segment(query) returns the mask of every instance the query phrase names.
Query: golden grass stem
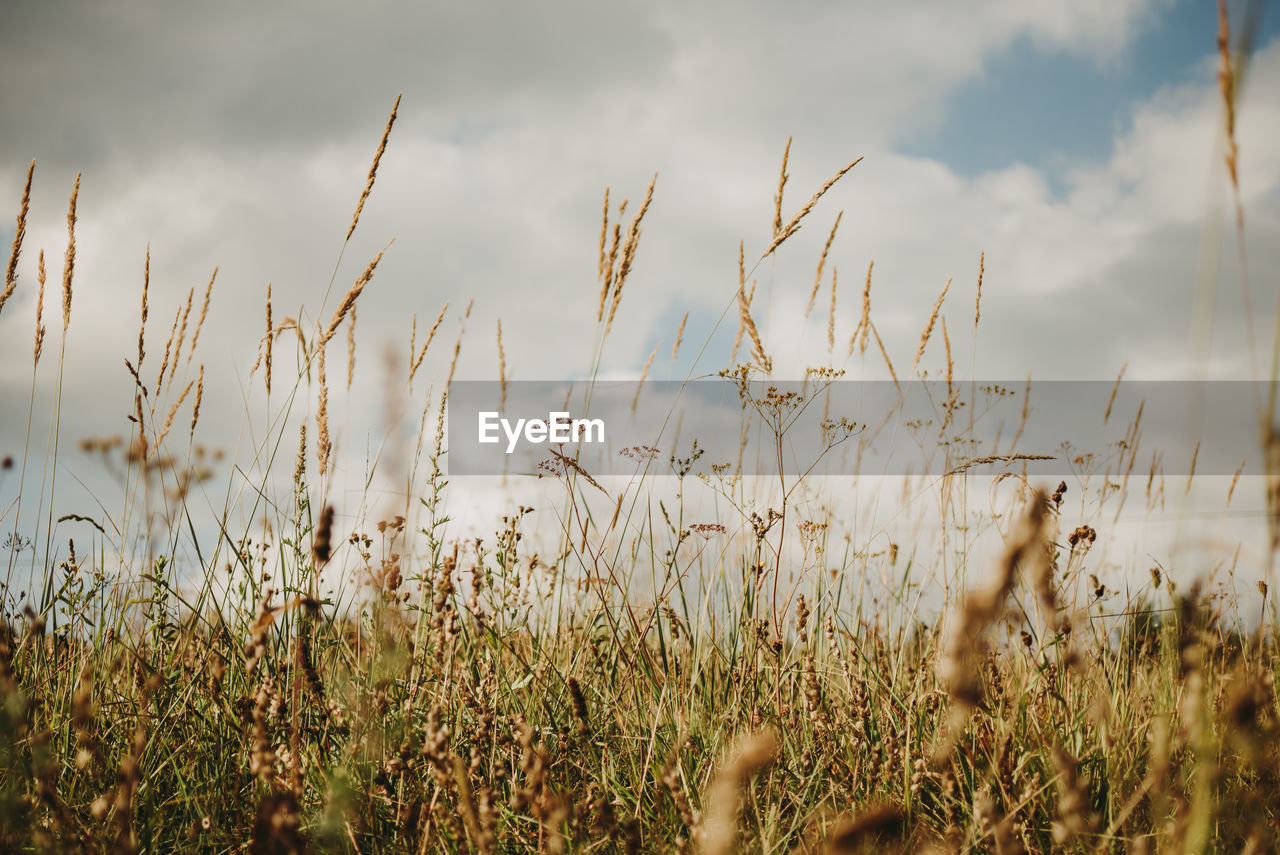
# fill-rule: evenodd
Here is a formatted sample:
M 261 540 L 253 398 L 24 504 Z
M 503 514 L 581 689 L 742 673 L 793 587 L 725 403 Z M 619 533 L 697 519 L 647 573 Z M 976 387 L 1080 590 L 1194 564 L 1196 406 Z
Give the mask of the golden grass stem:
M 140 321 L 138 339 L 137 361 L 135 367 L 135 371 L 140 373 L 145 355 L 145 332 L 149 311 L 150 250 L 149 243 L 147 244 L 144 264 L 144 280 L 140 311 Z
M 43 321 L 43 314 L 46 277 L 46 269 L 43 249 L 39 252 L 38 267 L 38 293 L 36 309 L 36 320 L 33 355 L 33 370 L 38 366 L 46 333 L 46 327 Z
M 26 231 L 26 223 L 29 210 L 30 193 L 36 161 L 32 160 L 28 170 L 16 223 L 11 252 L 7 265 L 4 286 L 0 293 L 0 312 L 15 290 L 17 282 L 17 267 Z
M 163 382 L 168 369 L 172 348 L 177 332 L 178 326 L 182 311 L 180 306 L 175 315 L 175 317 L 171 326 L 171 331 L 165 345 L 161 366 L 154 387 L 156 395 L 160 395 Z
M 891 360 L 876 327 L 870 321 L 868 325 L 875 339 L 883 359 L 889 371 L 896 388 L 901 392 L 901 386 Z
M 421 348 L 413 360 L 409 375 L 411 383 L 418 370 L 424 358 L 428 348 L 436 334 L 445 316 L 449 306 L 449 301 L 446 301 L 429 331 L 427 336 Z
M 606 243 L 608 235 L 609 213 L 609 201 L 610 187 L 605 188 L 602 212 L 601 230 L 599 242 L 598 280 L 604 283 L 606 272 Z M 603 306 L 603 295 L 601 301 L 601 311 Z
M 848 355 L 852 356 L 856 341 L 860 353 L 865 353 L 871 328 L 870 315 L 870 297 L 872 270 L 874 265 L 873 259 L 868 266 L 864 287 L 861 316 L 852 336 L 849 342 Z
M 325 369 L 326 365 L 326 350 L 322 341 L 317 352 L 317 364 L 319 391 L 317 410 L 317 456 L 319 467 L 318 471 L 322 476 L 328 469 L 332 448 L 329 430 L 328 411 L 328 389 Z
M 829 355 L 833 353 L 835 341 L 835 328 L 837 301 L 837 268 L 833 267 L 831 286 L 831 293 L 829 315 L 827 332 L 828 344 L 828 351 Z
M 980 317 L 982 289 L 985 269 L 985 253 L 984 251 L 980 253 L 979 271 L 977 281 L 975 301 L 974 330 L 978 329 Z
M 205 291 L 198 320 L 193 333 L 187 359 L 187 364 L 189 364 L 194 354 L 202 328 L 205 322 L 210 305 L 211 298 L 211 294 L 219 267 L 215 267 Z
M 317 346 L 322 350 L 339 328 L 370 280 L 385 251 L 378 253 L 363 272 L 355 281 L 334 313 L 327 327 L 321 336 Z
M 644 366 L 635 391 L 631 405 L 631 412 L 635 414 L 637 407 L 639 398 L 648 374 L 658 351 L 661 346 L 660 341 L 651 352 Z
M 197 425 L 203 396 L 204 384 L 204 365 L 200 364 L 196 392 L 196 396 L 194 401 L 190 431 L 190 437 L 194 438 L 194 431 Z
M 952 280 L 949 278 L 937 298 L 922 334 L 920 342 L 913 361 L 911 372 L 914 375 L 918 367 L 939 315 L 943 301 L 949 289 Z
M 779 246 L 799 229 L 801 220 L 805 218 L 825 193 L 849 171 L 861 161 L 863 157 L 859 157 L 842 168 L 820 188 L 782 230 L 775 235 L 774 239 L 762 255 L 762 259 L 769 256 Z
M 808 318 L 816 301 L 816 297 L 820 288 L 824 266 L 843 215 L 843 210 L 838 213 L 820 257 L 814 281 L 805 311 L 805 318 Z
M 194 288 L 190 288 L 182 313 L 176 343 L 173 353 L 173 358 L 170 370 L 168 383 L 172 385 L 178 367 L 180 356 L 185 340 L 189 316 L 192 308 L 194 296 Z
M 782 216 L 781 212 L 784 188 L 789 176 L 787 169 L 792 138 L 789 137 L 785 147 L 780 171 L 778 187 L 775 196 L 775 216 L 772 231 L 775 240 L 782 231 Z
M 1103 423 L 1106 424 L 1109 420 L 1120 383 L 1127 368 L 1127 360 L 1122 366 L 1118 373 L 1114 384 L 1109 396 L 1108 402 L 1104 414 Z
M 606 333 L 611 327 L 621 299 L 625 283 L 631 270 L 642 232 L 641 223 L 651 204 L 658 174 L 655 173 L 648 187 L 640 208 L 629 225 L 626 238 L 622 247 L 618 271 L 613 283 L 611 304 L 606 325 Z
M 264 353 L 265 363 L 264 368 L 266 393 L 269 399 L 271 391 L 272 369 L 272 357 L 274 337 L 273 333 L 272 318 L 271 283 L 267 284 L 267 289 L 265 313 L 266 321 L 266 335 L 264 345 Z
M 738 298 L 740 321 L 740 328 L 746 332 L 752 343 L 752 357 L 760 368 L 767 373 L 771 371 L 772 367 L 771 359 L 765 352 L 759 332 L 749 310 L 750 299 L 740 286 L 738 293 Z
M 671 357 L 673 361 L 677 359 L 685 328 L 690 312 L 686 310 L 678 327 L 675 341 L 673 345 Z
M 356 306 L 353 305 L 350 310 L 349 321 L 347 327 L 347 375 L 346 387 L 349 392 L 353 381 L 355 359 L 355 331 L 357 316 Z
M 186 386 L 182 391 L 177 399 L 171 406 L 168 413 L 159 435 L 153 445 L 153 455 L 160 455 L 161 447 L 171 428 L 177 411 L 193 387 L 195 381 L 193 380 L 188 382 Z
M 499 410 L 505 411 L 506 405 L 508 385 L 507 376 L 507 366 L 505 352 L 502 339 L 502 326 L 500 317 L 497 321 L 496 339 L 499 362 L 500 396 Z
M 344 241 L 349 241 L 357 226 L 365 203 L 373 187 L 381 158 L 385 152 L 390 133 L 397 117 L 398 109 L 401 99 L 402 93 L 397 95 L 386 126 L 378 147 L 368 174 L 366 184 L 360 197 Z
M 63 317 L 63 328 L 64 336 L 69 325 L 73 291 L 72 287 L 76 253 L 75 230 L 77 211 L 78 196 L 81 178 L 81 174 L 77 173 L 67 215 L 68 233 L 68 244 L 65 257 L 63 276 L 63 297 L 62 301 Z

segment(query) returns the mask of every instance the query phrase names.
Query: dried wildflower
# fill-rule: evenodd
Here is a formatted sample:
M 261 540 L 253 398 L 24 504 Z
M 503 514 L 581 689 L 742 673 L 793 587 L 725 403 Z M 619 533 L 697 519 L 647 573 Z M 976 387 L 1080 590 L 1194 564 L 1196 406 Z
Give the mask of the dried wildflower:
M 1085 525 L 1076 528 L 1069 536 L 1068 542 L 1073 551 L 1077 544 L 1085 548 L 1091 545 L 1096 541 L 1097 533 L 1092 527 Z
M 636 446 L 632 446 L 621 449 L 618 454 L 631 460 L 642 463 L 648 462 L 657 458 L 660 454 L 660 450 L 653 446 L 641 445 Z

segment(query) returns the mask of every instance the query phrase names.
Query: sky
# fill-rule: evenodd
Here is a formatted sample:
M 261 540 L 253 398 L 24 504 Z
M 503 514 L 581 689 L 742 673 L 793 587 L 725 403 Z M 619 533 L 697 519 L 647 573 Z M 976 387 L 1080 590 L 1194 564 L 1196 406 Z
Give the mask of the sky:
M 791 141 L 783 220 L 844 164 L 863 158 L 815 207 L 796 236 L 751 271 L 758 284 L 752 308 L 778 377 L 799 378 L 806 366 L 832 363 L 855 376 L 885 376 L 878 357 L 846 352 L 872 261 L 871 315 L 895 365 L 910 365 L 937 293 L 952 280 L 943 308 L 960 375 L 982 379 L 1096 379 L 1209 377 L 1250 378 L 1269 352 L 1280 247 L 1280 14 L 1262 15 L 1236 125 L 1252 312 L 1245 312 L 1222 140 L 1213 3 L 1169 0 L 861 2 L 573 4 L 550 3 L 10 3 L 0 38 L 0 198 L 9 206 L 0 237 L 8 246 L 29 161 L 37 163 L 17 291 L 0 314 L 0 453 L 21 454 L 29 406 L 37 251 L 45 250 L 52 284 L 61 280 L 67 198 L 81 172 L 74 299 L 63 374 L 64 427 L 77 437 L 127 432 L 133 384 L 122 361 L 136 352 L 144 254 L 151 253 L 148 365 L 152 372 L 174 313 L 219 270 L 199 351 L 178 377 L 207 368 L 202 434 L 254 444 L 270 431 L 259 376 L 251 381 L 269 282 L 276 317 L 325 318 L 373 255 L 386 251 L 358 307 L 355 385 L 333 393 L 341 448 L 358 459 L 367 452 L 390 360 L 403 362 L 415 315 L 419 339 L 447 301 L 450 308 L 407 409 L 419 412 L 446 372 L 470 300 L 458 377 L 487 380 L 498 374 L 497 322 L 510 379 L 573 379 L 591 375 L 596 352 L 597 256 L 603 192 L 635 209 L 654 174 L 657 185 L 619 317 L 598 360 L 600 377 L 637 377 L 656 348 L 650 376 L 680 378 L 725 368 L 736 330 L 737 252 L 741 241 L 749 268 L 769 244 L 782 150 Z M 395 97 L 399 114 L 355 236 L 342 242 Z M 822 246 L 841 211 L 816 312 L 803 316 Z M 36 413 L 50 412 L 57 365 L 47 354 L 35 381 Z M 829 276 L 838 271 L 833 354 L 828 353 Z M 980 330 L 972 331 L 980 255 L 984 262 Z M 937 373 L 945 358 L 935 339 L 920 366 Z M 57 354 L 60 320 L 51 297 L 49 347 Z M 689 315 L 679 356 L 669 355 L 684 313 Z

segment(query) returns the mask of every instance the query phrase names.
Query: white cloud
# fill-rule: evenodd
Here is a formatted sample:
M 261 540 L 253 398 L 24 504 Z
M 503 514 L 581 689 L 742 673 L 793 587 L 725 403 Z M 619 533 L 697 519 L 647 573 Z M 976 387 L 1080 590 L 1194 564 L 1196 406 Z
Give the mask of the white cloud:
M 1206 70 L 1199 81 L 1166 90 L 1133 108 L 1132 124 L 1117 137 L 1107 160 L 1078 168 L 1067 176 L 1067 192 L 1054 196 L 1043 173 L 1019 163 L 966 180 L 938 163 L 881 152 L 847 178 L 850 207 L 841 227 L 855 259 L 876 258 L 872 310 L 882 333 L 892 332 L 896 359 L 910 360 L 934 297 L 947 277 L 956 277 L 947 304 L 953 339 L 970 325 L 978 250 L 986 250 L 985 307 L 990 318 L 1035 325 L 1053 306 L 1070 325 L 1044 329 L 1043 339 L 1062 338 L 1052 351 L 1027 351 L 1022 336 L 1002 342 L 1006 329 L 988 327 L 980 347 L 995 358 L 984 361 L 988 371 L 1014 377 L 1074 372 L 1083 376 L 1108 376 L 1131 358 L 1138 370 L 1185 376 L 1191 368 L 1186 348 L 1198 273 L 1199 240 L 1169 246 L 1163 235 L 1199 230 L 1228 186 L 1219 160 L 1222 111 L 1216 84 Z M 1241 190 L 1246 210 L 1258 213 L 1246 223 L 1252 240 L 1274 243 L 1276 188 L 1280 181 L 1280 158 L 1269 143 L 1280 131 L 1280 112 L 1267 96 L 1280 86 L 1280 41 L 1258 53 L 1240 114 Z M 792 320 L 778 320 L 769 344 L 787 354 L 803 336 L 795 322 L 810 288 L 798 263 L 792 274 L 802 283 L 774 306 Z M 863 262 L 847 271 L 848 249 L 837 258 L 842 274 L 840 329 L 847 335 L 858 320 Z M 825 357 L 824 329 L 787 363 L 792 371 Z M 1238 374 L 1242 367 L 1239 332 L 1222 343 L 1235 352 L 1213 355 L 1219 369 Z M 815 259 L 823 225 L 814 225 L 799 256 Z M 1223 272 L 1223 300 L 1229 301 L 1239 288 L 1228 270 Z M 1169 348 L 1183 350 L 1183 359 L 1170 364 Z M 825 324 L 825 311 L 809 329 Z M 1176 261 L 1172 279 L 1165 264 Z
M 1105 162 L 1080 165 L 1057 196 L 1047 175 L 1021 163 L 969 178 L 943 163 L 896 153 L 894 144 L 937 120 L 947 96 L 1019 39 L 1105 63 L 1116 59 L 1161 3 L 992 3 L 871 4 L 743 11 L 736 5 L 661 8 L 652 18 L 602 12 L 577 30 L 557 28 L 555 10 L 498 21 L 463 12 L 351 25 L 341 12 L 327 12 L 310 25 L 344 46 L 341 62 L 298 37 L 276 47 L 264 36 L 228 78 L 216 43 L 192 54 L 193 72 L 169 56 L 177 82 L 144 89 L 133 76 L 165 56 L 96 78 L 92 31 L 75 32 L 29 79 L 47 86 L 45 98 L 12 95 L 23 120 L 6 124 L 7 149 L 37 155 L 36 195 L 19 293 L 0 320 L 0 382 L 5 402 L 25 402 L 36 249 L 47 249 L 52 283 L 59 275 L 69 180 L 85 158 L 76 300 L 64 397 L 77 403 L 76 431 L 123 431 L 132 399 L 122 359 L 134 351 L 143 251 L 150 241 L 153 257 L 148 366 L 155 369 L 173 313 L 191 286 L 201 291 L 214 265 L 222 266 L 201 351 L 210 366 L 205 414 L 210 435 L 235 435 L 243 409 L 241 386 L 261 334 L 264 287 L 272 281 L 277 320 L 303 306 L 314 321 L 391 98 L 405 90 L 398 126 L 325 311 L 390 237 L 396 238 L 360 305 L 357 391 L 330 404 L 344 419 L 343 447 L 357 456 L 376 420 L 383 347 L 407 349 L 410 315 L 418 314 L 419 339 L 446 298 L 453 307 L 415 392 L 444 377 L 462 306 L 476 299 L 459 374 L 478 378 L 496 372 L 495 321 L 500 316 L 512 376 L 524 379 L 583 375 L 589 368 L 598 287 L 594 279 L 601 193 L 606 185 L 634 211 L 653 171 L 661 172 L 637 261 L 603 364 L 606 372 L 636 372 L 659 337 L 669 346 L 676 330 L 658 328 L 674 306 L 693 311 L 685 351 L 734 297 L 738 240 L 757 256 L 769 237 L 778 162 L 786 137 L 795 136 L 784 217 L 852 156 L 867 158 L 830 192 L 779 256 L 761 265 L 757 315 L 783 371 L 824 360 L 826 288 L 808 328 L 799 323 L 820 249 L 838 209 L 846 212 L 828 268 L 840 267 L 839 355 L 856 321 L 867 262 L 874 258 L 873 315 L 901 370 L 914 353 L 925 317 L 943 281 L 955 277 L 946 309 L 956 352 L 966 355 L 979 251 L 987 253 L 978 373 L 1110 376 L 1126 358 L 1164 368 L 1186 340 L 1197 248 L 1186 239 L 1206 213 L 1218 106 L 1210 73 L 1138 105 Z M 1268 97 L 1280 82 L 1280 45 L 1259 53 L 1241 111 L 1242 185 L 1250 208 L 1273 210 L 1280 173 L 1280 113 Z M 17 200 L 26 162 L 0 164 L 0 198 Z M 702 364 L 712 370 L 727 360 L 727 342 Z M 217 32 L 233 40 L 244 27 L 228 18 Z M 111 29 L 113 49 L 130 47 L 130 34 Z M 294 368 L 283 344 L 276 372 Z M 434 52 L 414 43 L 429 28 Z M 169 118 L 147 125 L 158 104 Z

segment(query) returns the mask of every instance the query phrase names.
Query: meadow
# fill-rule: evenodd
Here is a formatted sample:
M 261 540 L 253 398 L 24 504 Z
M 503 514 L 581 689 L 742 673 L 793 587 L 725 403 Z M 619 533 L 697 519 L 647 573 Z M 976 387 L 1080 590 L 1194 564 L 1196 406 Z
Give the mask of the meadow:
M 273 312 L 268 291 L 257 361 L 246 381 L 289 403 L 292 421 L 268 415 L 254 455 L 273 462 L 252 475 L 225 467 L 200 427 L 212 281 L 156 329 L 143 276 L 137 351 L 123 357 L 134 384 L 128 436 L 79 438 L 59 394 L 47 453 L 1 448 L 0 486 L 17 484 L 16 499 L 0 511 L 6 569 L 0 652 L 0 850 L 16 852 L 872 852 L 1270 852 L 1280 843 L 1280 722 L 1274 683 L 1280 655 L 1265 567 L 1238 567 L 1230 553 L 1200 576 L 1153 567 L 1143 585 L 1117 587 L 1090 559 L 1109 507 L 1148 475 L 1134 475 L 1137 425 L 1083 517 L 1067 487 L 1026 478 L 1017 452 L 962 457 L 901 501 L 964 508 L 980 469 L 998 489 L 985 525 L 998 542 L 989 558 L 968 545 L 968 514 L 943 514 L 943 562 L 925 561 L 933 546 L 894 542 L 848 549 L 837 536 L 839 520 L 800 509 L 791 490 L 839 491 L 848 485 L 797 478 L 772 494 L 733 474 L 720 478 L 717 514 L 683 507 L 695 458 L 647 459 L 640 480 L 599 479 L 567 457 L 547 469 L 552 508 L 513 507 L 494 533 L 462 537 L 448 515 L 447 383 L 425 398 L 402 511 L 383 519 L 332 503 L 335 466 L 328 393 L 355 357 L 354 312 L 381 259 L 379 254 L 311 328 Z M 739 251 L 735 348 L 723 375 L 748 380 L 772 376 L 749 267 L 779 251 L 854 160 L 787 216 L 785 154 L 770 245 Z M 598 351 L 619 315 L 654 184 L 630 214 L 604 196 L 594 317 Z M 48 293 L 59 352 L 46 339 L 46 263 L 39 253 L 31 402 L 41 370 L 62 375 L 74 304 L 77 182 L 70 200 L 62 279 Z M 101 496 L 103 515 L 56 517 L 58 455 L 93 454 L 119 475 L 119 496 Z M 939 299 L 924 311 L 914 364 L 894 366 L 871 317 L 869 270 L 861 320 L 849 344 L 904 382 L 919 375 L 926 347 L 944 347 L 947 385 L 955 368 Z M 0 305 L 4 336 L 26 335 L 12 308 L 35 164 L 31 164 Z M 410 346 L 404 385 L 439 351 L 450 378 L 464 342 L 435 346 L 444 313 Z M 393 108 L 342 246 L 355 233 L 396 120 Z M 943 601 L 927 609 L 911 592 L 922 574 L 935 576 Z M 836 220 L 812 281 L 811 310 L 819 297 Z M 528 530 L 543 510 L 562 523 L 558 533 Z M 1233 59 L 1224 45 L 1223 95 L 1230 108 Z M 794 403 L 759 398 L 763 422 Z M 34 406 L 6 400 L 6 415 L 25 412 L 30 438 Z M 818 382 L 839 376 L 835 365 L 814 367 Z M 974 329 L 982 309 L 979 267 Z M 345 364 L 326 364 L 345 345 Z

